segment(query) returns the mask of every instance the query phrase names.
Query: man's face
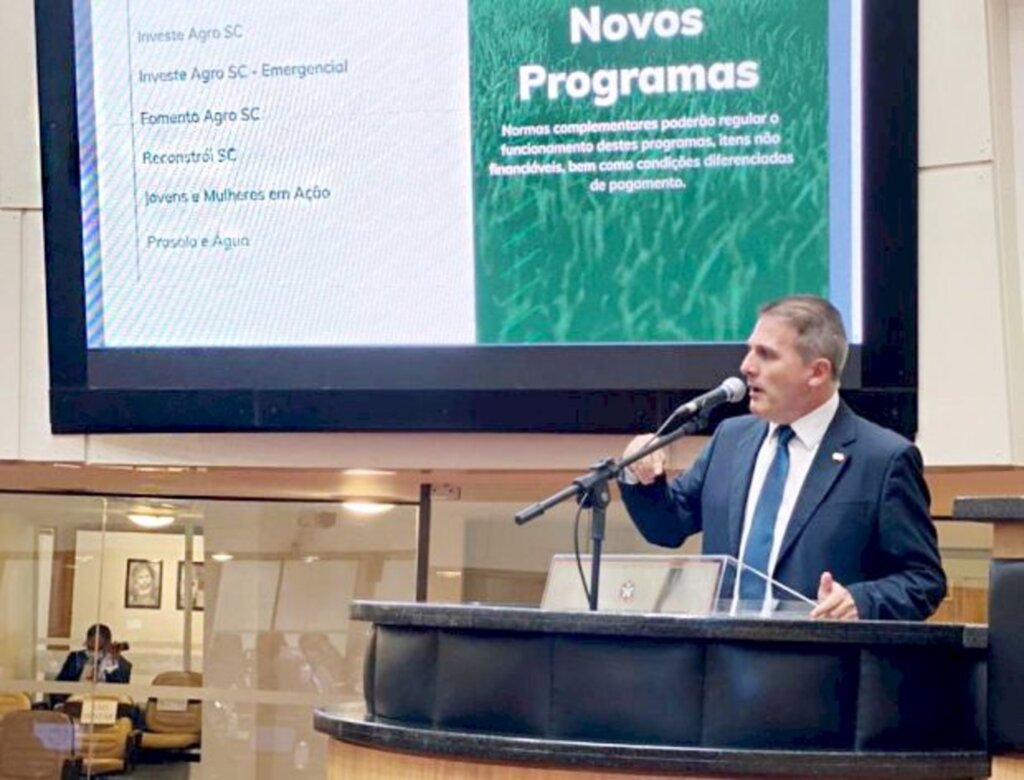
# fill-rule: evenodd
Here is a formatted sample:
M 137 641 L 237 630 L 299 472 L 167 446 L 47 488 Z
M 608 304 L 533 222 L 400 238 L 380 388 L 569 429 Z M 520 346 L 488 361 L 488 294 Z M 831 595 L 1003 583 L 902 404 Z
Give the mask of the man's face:
M 769 421 L 781 424 L 790 424 L 811 410 L 815 405 L 811 398 L 811 390 L 817 381 L 814 362 L 806 363 L 796 348 L 797 333 L 786 320 L 766 314 L 759 319 L 747 342 L 749 349 L 739 369 L 748 383 L 751 413 Z
M 85 644 L 85 648 L 89 651 L 100 653 L 102 653 L 106 651 L 108 644 L 104 637 L 97 633 L 87 633 Z

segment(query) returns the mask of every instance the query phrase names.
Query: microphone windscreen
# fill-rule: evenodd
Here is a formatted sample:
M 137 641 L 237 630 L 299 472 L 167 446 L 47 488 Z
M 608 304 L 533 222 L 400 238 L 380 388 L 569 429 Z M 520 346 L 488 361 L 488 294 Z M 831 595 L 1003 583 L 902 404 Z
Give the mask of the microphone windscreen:
M 736 377 L 728 377 L 721 385 L 726 392 L 728 402 L 733 403 L 740 401 L 745 397 L 747 390 L 746 383 L 742 380 Z

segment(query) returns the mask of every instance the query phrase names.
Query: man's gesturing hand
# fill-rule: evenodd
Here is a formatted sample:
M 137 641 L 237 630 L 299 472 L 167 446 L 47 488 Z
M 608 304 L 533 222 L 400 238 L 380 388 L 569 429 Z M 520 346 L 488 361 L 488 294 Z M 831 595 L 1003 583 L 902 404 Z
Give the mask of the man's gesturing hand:
M 650 484 L 665 471 L 666 457 L 664 450 L 658 450 L 629 466 L 628 469 L 641 484 Z M 623 458 L 627 458 L 649 443 L 654 438 L 652 434 L 645 434 L 636 437 L 630 442 L 624 453 Z
M 821 576 L 818 592 L 818 604 L 809 615 L 814 618 L 845 620 L 857 620 L 859 616 L 856 605 L 852 596 L 847 589 L 834 580 L 830 572 L 824 572 Z

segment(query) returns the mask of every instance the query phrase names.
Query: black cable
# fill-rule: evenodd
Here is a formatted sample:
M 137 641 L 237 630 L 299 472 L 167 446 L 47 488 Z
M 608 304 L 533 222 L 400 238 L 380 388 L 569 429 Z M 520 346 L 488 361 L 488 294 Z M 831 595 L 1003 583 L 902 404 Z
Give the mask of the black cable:
M 591 603 L 591 596 L 590 592 L 582 564 L 579 541 L 579 532 L 580 520 L 585 503 L 590 494 L 588 491 L 578 498 L 578 506 L 574 523 L 574 549 L 576 562 L 582 586 L 586 596 L 588 605 Z

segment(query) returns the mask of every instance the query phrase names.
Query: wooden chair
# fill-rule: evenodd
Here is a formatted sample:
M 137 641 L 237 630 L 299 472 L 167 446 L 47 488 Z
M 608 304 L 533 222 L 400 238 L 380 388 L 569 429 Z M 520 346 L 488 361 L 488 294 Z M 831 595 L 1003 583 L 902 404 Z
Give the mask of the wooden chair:
M 128 771 L 133 767 L 137 737 L 131 716 L 132 700 L 126 696 L 91 694 L 82 694 L 70 697 L 64 705 L 64 712 L 71 715 L 75 729 L 75 743 L 84 768 L 91 775 Z M 110 708 L 113 717 L 101 721 L 97 714 L 103 708 Z
M 69 780 L 80 776 L 81 762 L 73 756 L 75 735 L 73 723 L 67 714 L 45 710 L 23 710 L 9 711 L 4 717 L 4 726 L 0 736 L 0 780 Z
M 149 698 L 144 715 L 145 727 L 140 739 L 140 749 L 144 751 L 170 751 L 181 752 L 199 747 L 201 743 L 202 727 L 202 702 L 194 700 L 180 701 Z M 157 674 L 151 684 L 158 686 L 202 687 L 202 674 L 194 672 L 171 671 Z
M 0 730 L 2 730 L 3 724 L 3 717 L 9 713 L 32 709 L 31 701 L 26 694 L 19 692 L 11 693 L 0 693 Z
M 31 700 L 25 693 L 17 692 L 12 693 L 0 693 L 0 719 L 10 712 L 28 710 L 32 708 Z

